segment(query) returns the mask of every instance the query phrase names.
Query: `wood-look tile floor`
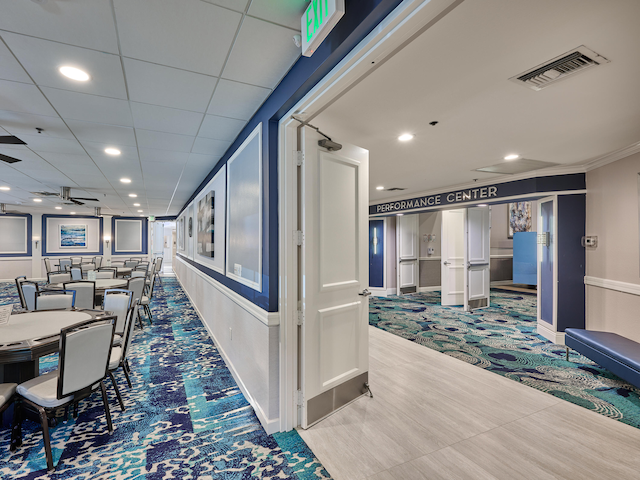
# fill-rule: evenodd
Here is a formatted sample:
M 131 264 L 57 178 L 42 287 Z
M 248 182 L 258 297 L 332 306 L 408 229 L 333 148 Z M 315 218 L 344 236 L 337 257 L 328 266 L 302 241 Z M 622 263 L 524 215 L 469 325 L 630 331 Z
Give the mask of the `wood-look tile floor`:
M 363 397 L 308 430 L 299 433 L 335 480 L 510 479 L 599 479 L 640 479 L 640 430 L 456 359 L 370 326 L 370 384 L 375 398 Z

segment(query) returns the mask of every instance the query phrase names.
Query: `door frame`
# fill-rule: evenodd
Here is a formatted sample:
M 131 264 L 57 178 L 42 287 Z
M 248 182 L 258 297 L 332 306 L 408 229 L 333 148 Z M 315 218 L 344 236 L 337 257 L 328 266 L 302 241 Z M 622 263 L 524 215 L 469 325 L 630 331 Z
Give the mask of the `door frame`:
M 293 116 L 309 122 L 349 89 L 363 79 L 415 38 L 436 24 L 464 0 L 443 0 L 434 8 L 431 0 L 405 0 L 388 15 L 319 82 L 278 121 L 278 180 L 279 230 L 278 237 L 279 265 L 280 362 L 279 370 L 280 388 L 279 431 L 288 431 L 299 425 L 297 404 L 298 352 L 297 286 L 298 258 L 290 253 L 298 249 L 294 233 L 297 229 L 298 216 L 297 157 L 297 128 L 300 124 Z
M 557 333 L 558 274 L 558 195 L 552 195 L 539 199 L 537 202 L 538 228 L 539 232 L 542 224 L 541 207 L 542 203 L 552 202 L 553 210 L 553 221 L 552 252 L 554 261 L 553 266 L 553 297 L 552 306 L 553 310 L 552 315 L 552 329 L 549 330 L 548 323 L 541 320 L 541 294 L 542 290 L 541 283 L 541 259 L 542 249 L 541 245 L 537 244 L 537 274 L 538 278 L 537 299 L 537 330 L 540 335 L 552 342 L 558 344 L 564 344 L 564 332 Z

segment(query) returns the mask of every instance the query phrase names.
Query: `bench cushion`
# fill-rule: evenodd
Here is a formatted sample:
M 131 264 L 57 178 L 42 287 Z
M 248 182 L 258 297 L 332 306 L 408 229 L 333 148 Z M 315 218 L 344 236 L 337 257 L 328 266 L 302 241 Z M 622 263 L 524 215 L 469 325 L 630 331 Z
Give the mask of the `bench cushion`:
M 577 351 L 635 386 L 640 387 L 640 344 L 634 341 L 616 334 L 608 332 L 591 331 L 580 329 L 566 328 L 565 333 L 565 345 Z

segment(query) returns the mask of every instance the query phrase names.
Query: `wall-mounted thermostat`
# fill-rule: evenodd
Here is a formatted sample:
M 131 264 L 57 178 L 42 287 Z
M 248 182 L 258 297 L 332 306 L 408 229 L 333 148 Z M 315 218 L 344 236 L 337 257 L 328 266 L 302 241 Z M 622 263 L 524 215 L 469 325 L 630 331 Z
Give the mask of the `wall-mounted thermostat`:
M 581 242 L 583 247 L 590 247 L 594 248 L 597 247 L 597 236 L 583 236 Z

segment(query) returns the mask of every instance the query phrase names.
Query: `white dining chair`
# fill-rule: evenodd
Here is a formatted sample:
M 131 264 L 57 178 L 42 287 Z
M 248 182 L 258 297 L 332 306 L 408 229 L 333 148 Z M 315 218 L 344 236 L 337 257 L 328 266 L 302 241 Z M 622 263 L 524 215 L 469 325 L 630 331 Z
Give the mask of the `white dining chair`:
M 59 261 L 59 269 L 61 272 L 65 272 L 69 270 L 71 267 L 72 263 L 70 259 L 66 258 L 61 258 Z
M 127 356 L 133 335 L 134 320 L 133 317 L 133 310 L 130 310 L 125 323 L 125 330 L 121 345 L 112 347 L 110 359 L 108 368 L 109 372 L 109 376 L 113 385 L 119 403 L 122 411 L 125 411 L 125 407 L 120 392 L 113 374 L 118 368 L 122 368 L 129 388 L 133 388 L 130 380 L 128 368 Z
M 101 267 L 102 261 L 102 257 L 99 257 L 97 256 L 93 258 L 93 263 L 95 264 L 96 268 L 97 269 L 99 269 Z
M 107 269 L 106 270 L 102 270 L 96 271 L 96 279 L 111 279 L 115 278 L 115 270 Z
M 102 307 L 104 311 L 108 311 L 117 316 L 114 338 L 114 345 L 120 345 L 124 333 L 127 316 L 132 307 L 132 291 L 121 289 L 107 289 L 104 293 L 103 305 Z
M 93 319 L 62 329 L 60 335 L 59 369 L 36 377 L 17 386 L 16 391 L 18 395 L 17 410 L 18 422 L 22 419 L 22 409 L 27 408 L 36 411 L 39 415 L 43 432 L 47 468 L 51 472 L 55 469 L 49 433 L 49 420 L 60 407 L 68 406 L 90 396 L 100 387 L 108 430 L 111 434 L 113 428 L 106 391 L 103 381 L 108 374 L 114 328 L 115 317 L 103 319 Z
M 56 310 L 73 308 L 75 303 L 75 291 L 56 290 L 46 291 L 44 290 L 36 292 L 35 297 L 35 310 Z
M 82 280 L 82 271 L 80 267 L 74 266 L 75 267 L 71 267 L 71 279 L 74 280 Z
M 49 284 L 56 283 L 62 283 L 67 282 L 72 280 L 71 274 L 69 273 L 53 272 L 48 274 L 48 282 Z
M 144 294 L 145 277 L 135 277 L 129 279 L 127 285 L 127 290 L 130 290 L 132 293 L 132 305 L 134 309 L 134 313 L 137 317 L 139 324 L 140 328 L 143 328 L 143 326 L 139 311 L 140 302 Z
M 95 309 L 95 281 L 74 281 L 70 282 L 64 283 L 64 291 L 75 291 L 75 301 L 74 306 L 75 308 L 90 309 Z
M 36 294 L 39 290 L 39 285 L 35 282 L 26 280 L 22 280 L 20 276 L 16 281 L 23 308 L 30 310 L 35 310 L 35 300 Z

